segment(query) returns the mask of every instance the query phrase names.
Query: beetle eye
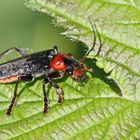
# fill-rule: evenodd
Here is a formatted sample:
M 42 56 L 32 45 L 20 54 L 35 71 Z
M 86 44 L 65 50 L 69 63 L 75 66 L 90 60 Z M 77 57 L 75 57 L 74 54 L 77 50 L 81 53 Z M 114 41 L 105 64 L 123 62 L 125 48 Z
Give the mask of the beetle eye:
M 68 74 L 72 75 L 73 74 L 73 70 L 74 70 L 73 66 L 69 65 L 71 66 L 67 66 L 66 71 Z

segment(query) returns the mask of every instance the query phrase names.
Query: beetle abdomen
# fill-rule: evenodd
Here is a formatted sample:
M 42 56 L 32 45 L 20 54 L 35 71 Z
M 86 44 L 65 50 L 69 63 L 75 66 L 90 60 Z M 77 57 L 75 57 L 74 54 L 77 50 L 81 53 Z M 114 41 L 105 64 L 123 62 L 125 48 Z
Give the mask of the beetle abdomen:
M 18 80 L 19 76 L 13 76 L 9 77 L 0 79 L 0 83 L 10 83 Z

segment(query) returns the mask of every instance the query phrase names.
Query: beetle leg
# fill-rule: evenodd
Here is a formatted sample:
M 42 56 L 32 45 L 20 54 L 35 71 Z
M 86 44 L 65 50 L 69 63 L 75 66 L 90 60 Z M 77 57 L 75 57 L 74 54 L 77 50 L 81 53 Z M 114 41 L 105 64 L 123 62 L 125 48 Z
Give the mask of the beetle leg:
M 55 72 L 50 74 L 46 77 L 48 81 L 55 89 L 58 97 L 58 104 L 61 104 L 63 101 L 64 100 L 63 93 L 62 89 L 58 86 L 60 85 L 58 85 L 53 81 L 52 80 L 52 79 L 59 78 L 60 78 L 64 76 L 64 73 L 63 72 L 59 73 L 61 72 Z
M 63 101 L 63 92 L 61 88 L 54 82 L 53 83 L 52 79 L 59 78 L 63 76 L 63 73 L 55 72 L 53 73 L 52 73 L 46 76 L 46 77 L 43 81 L 43 86 L 44 100 L 44 109 L 43 113 L 46 114 L 48 113 L 48 99 L 49 95 L 47 91 L 46 93 L 45 86 L 45 84 L 50 83 L 56 90 L 56 91 L 58 98 L 58 104 L 61 104 Z
M 33 78 L 34 77 L 30 74 L 26 75 L 21 75 L 18 79 L 22 81 L 31 81 Z
M 44 109 L 43 113 L 46 114 L 48 113 L 48 106 L 49 98 L 48 100 L 49 95 L 48 90 L 46 93 L 45 84 L 48 82 L 44 79 L 42 83 L 43 83 L 43 87 L 42 85 L 44 96 Z
M 25 56 L 26 54 L 25 50 L 23 48 L 19 48 L 16 47 L 12 48 L 6 50 L 2 53 L 0 54 L 0 58 L 5 55 L 9 53 L 14 50 L 16 50 L 21 56 Z
M 18 83 L 19 81 L 17 79 L 14 92 L 14 95 L 10 104 L 6 112 L 6 116 L 7 114 L 8 116 L 12 114 L 11 113 L 13 106 L 14 106 L 17 94 Z
M 15 103 L 16 98 L 17 96 L 17 92 L 19 80 L 25 81 L 26 80 L 32 80 L 33 77 L 31 75 L 28 75 L 24 76 L 20 76 L 16 82 L 14 93 L 14 95 L 10 104 L 6 112 L 6 115 L 9 115 L 7 116 L 11 115 L 12 109 Z

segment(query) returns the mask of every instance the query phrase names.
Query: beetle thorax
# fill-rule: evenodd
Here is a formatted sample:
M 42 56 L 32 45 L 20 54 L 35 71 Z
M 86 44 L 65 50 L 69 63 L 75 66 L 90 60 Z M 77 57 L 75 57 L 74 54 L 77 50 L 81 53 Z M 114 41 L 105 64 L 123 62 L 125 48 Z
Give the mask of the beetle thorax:
M 51 61 L 50 63 L 50 67 L 55 70 L 65 71 L 67 65 L 65 64 L 64 63 L 63 58 L 64 60 L 64 55 L 60 54 L 57 54 Z

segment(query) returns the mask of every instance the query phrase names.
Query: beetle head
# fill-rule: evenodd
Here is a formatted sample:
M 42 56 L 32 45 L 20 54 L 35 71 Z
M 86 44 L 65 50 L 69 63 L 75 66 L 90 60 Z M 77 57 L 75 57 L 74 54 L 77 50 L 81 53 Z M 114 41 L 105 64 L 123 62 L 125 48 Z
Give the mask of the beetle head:
M 82 64 L 78 62 L 74 62 L 73 64 L 67 66 L 67 67 L 65 71 L 70 75 L 71 75 L 74 80 L 78 82 L 81 82 L 84 78 L 85 68 L 84 70 L 83 64 Z

